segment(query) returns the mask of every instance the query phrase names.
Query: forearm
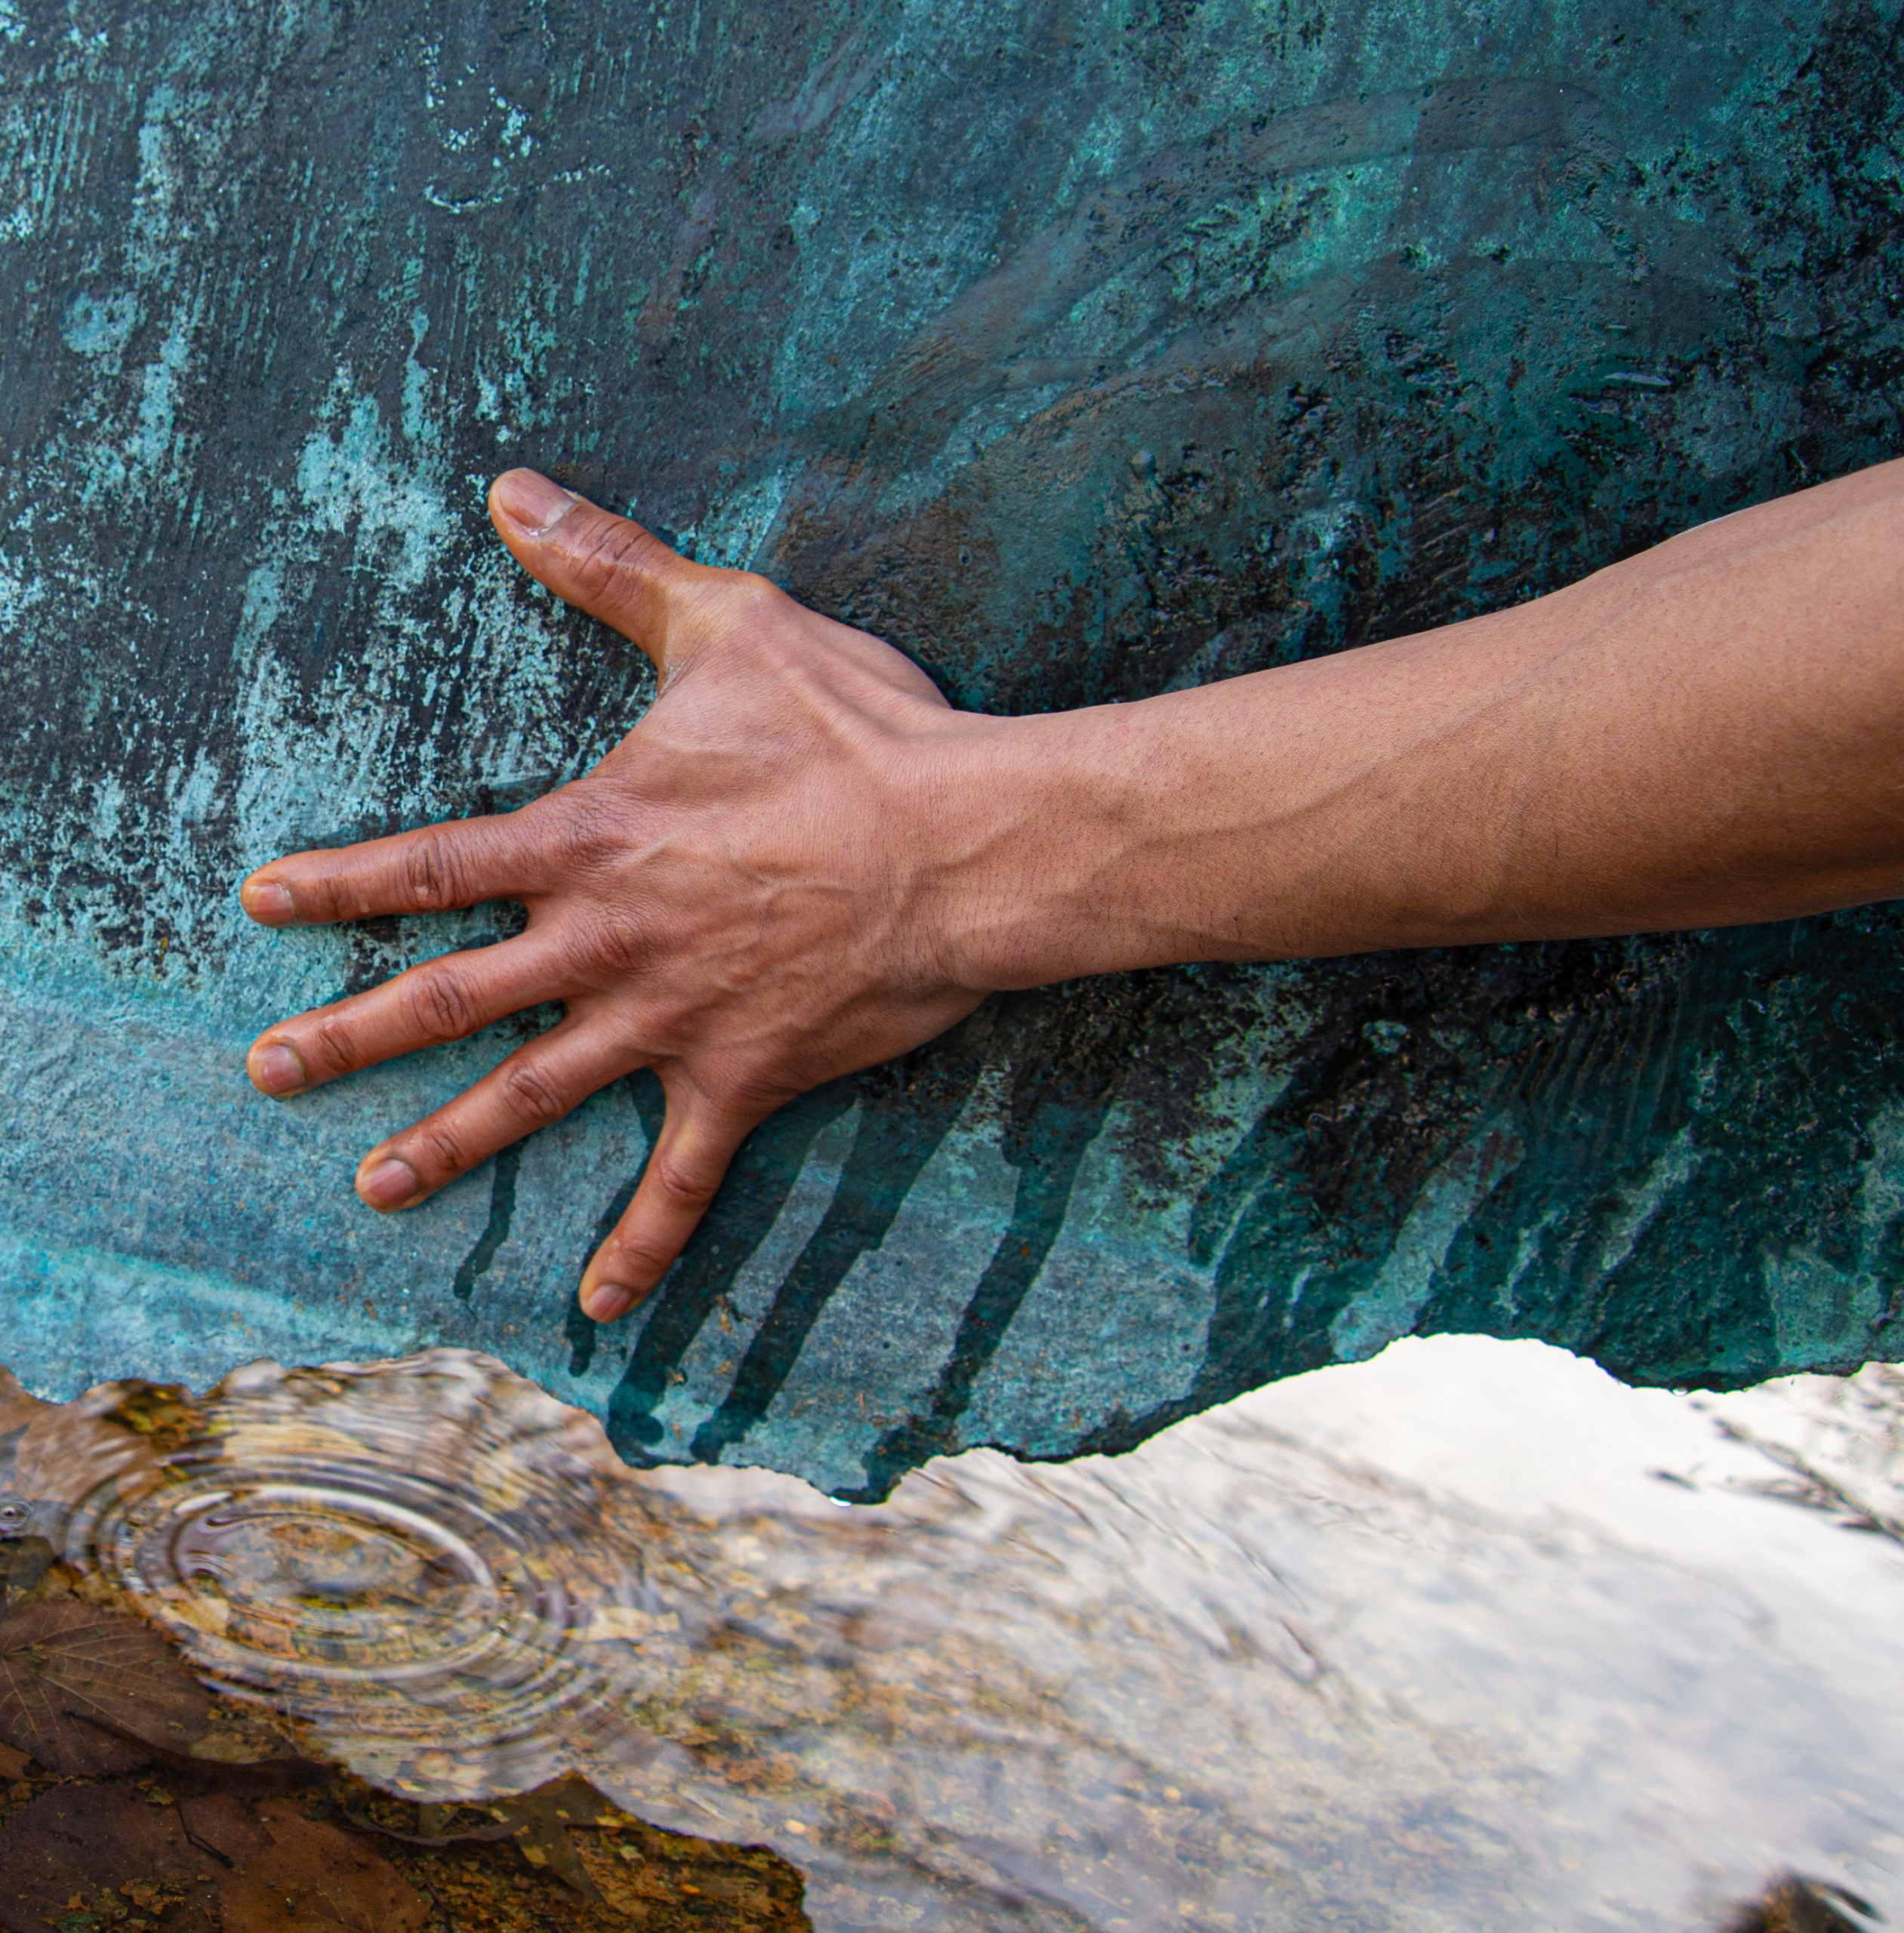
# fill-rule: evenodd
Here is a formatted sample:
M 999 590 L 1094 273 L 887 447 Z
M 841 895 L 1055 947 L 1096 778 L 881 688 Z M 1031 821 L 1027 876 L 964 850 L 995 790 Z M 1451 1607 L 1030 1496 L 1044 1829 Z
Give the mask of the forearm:
M 959 972 L 978 985 L 1007 986 L 1170 960 L 1319 955 L 1379 948 L 1743 923 L 1904 893 L 1904 464 L 1892 464 L 1707 526 L 1547 598 L 1446 630 L 1125 706 L 1014 720 L 971 721 L 945 750 L 972 783 L 942 778 L 941 856 L 930 890 Z

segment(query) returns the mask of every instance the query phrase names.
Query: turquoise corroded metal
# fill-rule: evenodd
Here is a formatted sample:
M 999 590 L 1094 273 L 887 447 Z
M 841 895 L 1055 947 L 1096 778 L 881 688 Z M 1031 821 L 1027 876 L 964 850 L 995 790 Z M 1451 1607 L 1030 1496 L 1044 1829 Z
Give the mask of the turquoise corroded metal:
M 962 704 L 1018 710 L 1119 701 L 1446 621 L 1549 588 L 1702 518 L 1899 452 L 1904 143 L 1896 5 L 1730 9 L 1168 0 L 783 6 L 747 0 L 261 5 L 0 0 L 0 301 L 5 344 L 1 519 L 1 1354 L 48 1395 L 128 1372 L 203 1383 L 240 1359 L 384 1356 L 436 1341 L 488 1349 L 605 1418 L 629 1457 L 763 1462 L 865 1496 L 932 1453 L 984 1441 L 1039 1457 L 1117 1447 L 1257 1383 L 1436 1329 L 1548 1337 L 1638 1381 L 1724 1383 L 1904 1353 L 1904 996 L 1896 908 L 1718 935 L 1148 973 L 1002 1000 L 909 1061 L 815 1093 L 756 1133 L 697 1242 L 642 1317 L 598 1333 L 574 1307 L 579 1265 L 632 1187 L 657 1118 L 652 1087 L 624 1083 L 405 1218 L 377 1219 L 350 1192 L 357 1152 L 504 1052 L 508 1028 L 279 1107 L 244 1084 L 241 1050 L 266 1021 L 507 926 L 507 911 L 274 936 L 239 916 L 235 879 L 279 851 L 519 803 L 581 769 L 637 717 L 652 686 L 629 650 L 522 581 L 488 532 L 481 498 L 494 470 L 528 462 L 639 516 L 701 558 L 752 566 L 911 651 Z

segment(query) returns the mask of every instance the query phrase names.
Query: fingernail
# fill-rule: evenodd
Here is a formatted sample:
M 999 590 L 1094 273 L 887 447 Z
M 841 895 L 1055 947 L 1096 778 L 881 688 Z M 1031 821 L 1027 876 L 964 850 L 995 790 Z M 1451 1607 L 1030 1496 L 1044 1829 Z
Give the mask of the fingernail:
M 287 920 L 291 917 L 294 909 L 290 890 L 279 883 L 248 880 L 241 889 L 241 903 L 248 914 L 254 919 L 266 923 Z
M 530 470 L 515 470 L 499 478 L 492 488 L 491 501 L 496 510 L 525 535 L 538 537 L 544 535 L 572 510 L 578 499 L 552 481 Z
M 416 1175 L 405 1161 L 390 1157 L 379 1162 L 359 1182 L 358 1190 L 361 1198 L 374 1207 L 386 1209 L 395 1207 L 417 1193 L 419 1185 Z
M 291 1048 L 279 1043 L 253 1050 L 248 1069 L 254 1084 L 269 1095 L 285 1095 L 302 1088 L 307 1084 L 305 1074 L 297 1056 Z
M 584 1299 L 584 1312 L 597 1322 L 605 1323 L 616 1321 L 633 1307 L 638 1299 L 635 1291 L 612 1283 L 597 1283 Z

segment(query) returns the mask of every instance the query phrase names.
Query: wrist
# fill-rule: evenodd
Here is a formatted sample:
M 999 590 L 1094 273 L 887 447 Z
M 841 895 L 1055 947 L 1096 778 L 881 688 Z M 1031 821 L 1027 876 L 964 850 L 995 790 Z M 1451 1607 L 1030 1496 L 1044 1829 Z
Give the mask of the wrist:
M 1120 799 L 1132 787 L 1120 775 L 1115 742 L 1132 706 L 1008 718 L 963 713 L 935 738 L 923 763 L 921 913 L 939 969 L 949 982 L 979 994 L 1014 990 L 1145 963 L 1139 943 L 1144 923 L 1126 899 L 1129 815 Z

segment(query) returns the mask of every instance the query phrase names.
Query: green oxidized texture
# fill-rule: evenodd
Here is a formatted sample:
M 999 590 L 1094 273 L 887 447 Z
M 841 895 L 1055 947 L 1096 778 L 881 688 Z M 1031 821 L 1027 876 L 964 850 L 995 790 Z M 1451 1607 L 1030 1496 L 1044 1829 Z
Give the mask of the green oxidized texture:
M 281 850 L 517 803 L 581 770 L 637 717 L 652 687 L 631 652 L 523 581 L 489 535 L 481 498 L 495 470 L 525 462 L 902 645 L 964 704 L 1021 710 L 1129 698 L 1473 615 L 1557 585 L 1691 523 L 1904 449 L 1904 97 L 1896 2 L 1747 8 L 1366 0 L 972 0 L 242 5 L 0 3 L 0 314 L 4 316 L 0 783 L 0 1261 L 5 1358 L 48 1395 L 123 1373 L 206 1381 L 236 1361 L 385 1355 L 439 1340 L 488 1349 L 601 1415 L 629 1457 L 759 1461 L 866 1495 L 932 1452 L 984 1441 L 1039 1456 L 1117 1446 L 1256 1383 L 1437 1328 L 1548 1337 L 1638 1381 L 1724 1383 L 1904 1353 L 1904 975 L 1895 908 L 1730 934 L 1151 973 L 1000 1000 L 907 1062 L 821 1090 L 756 1133 L 695 1246 L 642 1317 L 598 1335 L 574 1308 L 580 1264 L 633 1182 L 657 1116 L 652 1087 L 624 1083 L 408 1216 L 379 1220 L 350 1193 L 357 1153 L 504 1053 L 508 1028 L 279 1107 L 244 1083 L 241 1050 L 267 1021 L 507 926 L 506 911 L 273 936 L 239 915 L 235 880 Z

